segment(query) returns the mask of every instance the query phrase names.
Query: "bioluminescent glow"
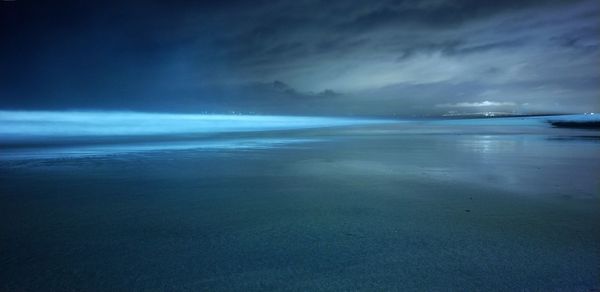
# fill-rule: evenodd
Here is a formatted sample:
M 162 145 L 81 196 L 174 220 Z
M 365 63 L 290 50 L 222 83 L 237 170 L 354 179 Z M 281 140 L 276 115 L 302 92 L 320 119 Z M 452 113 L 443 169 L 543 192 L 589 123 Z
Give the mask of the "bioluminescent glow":
M 386 120 L 377 120 L 321 117 L 270 116 L 214 115 L 127 112 L 62 112 L 40 111 L 0 111 L 0 146 L 4 146 L 0 151 L 0 160 L 21 159 L 42 159 L 62 157 L 83 157 L 136 152 L 198 149 L 203 150 L 223 150 L 264 149 L 279 147 L 285 144 L 315 141 L 315 139 L 309 138 L 280 137 L 276 134 L 265 137 L 253 134 L 237 135 L 239 133 L 274 131 L 357 125 L 390 122 Z M 227 137 L 211 135 L 229 133 Z
M 127 136 L 182 134 L 237 132 L 300 129 L 367 124 L 390 122 L 384 120 L 314 117 L 284 116 L 218 115 L 188 114 L 147 113 L 135 112 L 74 112 L 44 111 L 0 111 L 0 141 L 15 140 L 44 137 L 53 138 L 60 137 Z

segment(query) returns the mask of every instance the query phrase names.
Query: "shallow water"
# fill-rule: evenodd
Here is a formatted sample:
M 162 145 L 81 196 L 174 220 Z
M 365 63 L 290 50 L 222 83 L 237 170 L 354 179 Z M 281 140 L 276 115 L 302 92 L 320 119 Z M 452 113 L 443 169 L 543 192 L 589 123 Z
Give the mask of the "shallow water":
M 237 133 L 215 136 L 166 138 L 85 145 L 14 145 L 0 149 L 0 290 L 296 290 L 581 290 L 600 289 L 600 141 L 598 132 L 551 128 L 539 121 L 496 120 L 422 121 L 354 126 Z

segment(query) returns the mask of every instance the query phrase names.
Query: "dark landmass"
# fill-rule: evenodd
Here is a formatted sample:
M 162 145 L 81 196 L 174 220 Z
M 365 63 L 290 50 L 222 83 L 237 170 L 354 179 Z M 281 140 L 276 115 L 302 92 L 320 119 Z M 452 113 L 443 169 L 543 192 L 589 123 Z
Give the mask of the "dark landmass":
M 547 121 L 554 127 L 563 128 L 568 128 L 587 129 L 593 129 L 600 130 L 600 121 L 555 121 L 549 120 L 551 121 Z

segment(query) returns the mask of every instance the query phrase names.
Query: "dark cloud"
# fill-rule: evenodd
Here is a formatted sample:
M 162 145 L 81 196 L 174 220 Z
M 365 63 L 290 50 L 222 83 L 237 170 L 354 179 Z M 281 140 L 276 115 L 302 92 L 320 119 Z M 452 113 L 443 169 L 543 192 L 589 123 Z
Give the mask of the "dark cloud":
M 442 108 L 438 104 L 475 104 L 488 101 L 492 104 L 515 104 L 519 110 L 522 104 L 538 104 L 549 111 L 569 108 L 599 110 L 600 72 L 596 65 L 599 55 L 600 4 L 594 1 L 486 1 L 464 0 L 392 1 L 388 0 L 350 1 L 303 0 L 299 1 L 26 1 L 0 2 L 0 108 L 96 108 L 183 111 L 242 111 L 304 114 L 415 114 L 438 113 Z
M 343 24 L 343 27 L 361 31 L 385 28 L 392 26 L 404 26 L 408 25 L 432 27 L 437 29 L 452 27 L 483 18 L 511 11 L 526 9 L 538 5 L 554 5 L 565 1 L 521 0 L 497 1 L 458 0 L 458 1 L 390 1 L 381 5 L 374 9 L 360 14 L 349 22 Z
M 453 40 L 436 43 L 417 43 L 413 44 L 409 47 L 402 49 L 400 55 L 397 60 L 402 61 L 414 57 L 415 54 L 431 54 L 438 53 L 449 56 L 455 56 L 479 53 L 481 53 L 493 50 L 502 50 L 506 51 L 512 48 L 517 48 L 525 45 L 527 41 L 515 39 L 515 40 L 498 41 L 479 44 L 470 44 L 463 40 Z

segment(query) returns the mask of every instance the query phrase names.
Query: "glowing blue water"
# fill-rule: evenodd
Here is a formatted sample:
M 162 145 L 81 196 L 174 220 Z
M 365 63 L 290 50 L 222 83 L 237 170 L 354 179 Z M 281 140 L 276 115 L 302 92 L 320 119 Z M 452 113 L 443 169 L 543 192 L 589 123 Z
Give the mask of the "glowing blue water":
M 42 137 L 105 136 L 182 134 L 213 133 L 299 129 L 381 123 L 386 122 L 381 120 L 318 117 L 283 116 L 215 115 L 186 114 L 145 113 L 135 112 L 61 112 L 39 111 L 0 111 L 0 140 L 23 139 L 31 137 Z
M 348 126 L 361 127 L 374 124 L 389 125 L 390 127 L 370 128 L 366 131 L 371 134 L 432 134 L 519 133 L 539 134 L 549 131 L 548 117 L 524 117 L 487 119 L 415 120 L 394 120 L 322 117 L 276 116 L 209 115 L 126 112 L 97 112 L 17 111 L 0 111 L 0 159 L 7 160 L 93 156 L 123 153 L 172 150 L 207 149 L 261 149 L 279 147 L 289 144 L 303 143 L 321 140 L 317 137 L 307 137 L 305 133 L 299 136 L 289 135 L 280 131 L 317 129 Z M 553 120 L 587 120 L 600 116 L 582 115 L 553 117 Z

